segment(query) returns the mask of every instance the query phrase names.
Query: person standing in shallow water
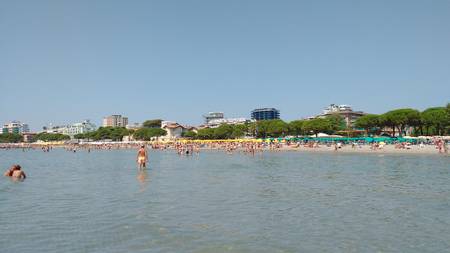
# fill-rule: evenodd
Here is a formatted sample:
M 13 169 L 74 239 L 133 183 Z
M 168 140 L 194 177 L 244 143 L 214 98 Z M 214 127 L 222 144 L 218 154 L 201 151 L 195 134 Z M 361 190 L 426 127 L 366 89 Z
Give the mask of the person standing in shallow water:
M 137 161 L 139 168 L 139 169 L 146 168 L 146 165 L 148 161 L 148 155 L 147 150 L 146 150 L 144 145 L 142 145 L 138 151 L 137 156 Z

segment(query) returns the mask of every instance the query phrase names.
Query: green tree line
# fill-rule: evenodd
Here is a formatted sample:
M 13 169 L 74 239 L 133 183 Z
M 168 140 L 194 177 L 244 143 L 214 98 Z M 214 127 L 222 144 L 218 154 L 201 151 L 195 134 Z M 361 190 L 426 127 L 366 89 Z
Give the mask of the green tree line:
M 338 114 L 328 116 L 324 118 L 317 118 L 306 120 L 295 120 L 290 122 L 286 122 L 282 120 L 265 120 L 239 125 L 230 125 L 224 124 L 216 128 L 209 128 L 201 129 L 196 132 L 190 131 L 183 133 L 183 137 L 194 139 L 231 139 L 240 138 L 247 136 L 260 138 L 309 135 L 323 132 L 329 134 L 333 134 L 343 130 L 348 130 L 344 121 Z M 413 135 L 445 135 L 450 133 L 450 102 L 444 107 L 435 107 L 429 108 L 421 112 L 411 108 L 395 109 L 382 114 L 368 114 L 363 116 L 356 120 L 354 127 L 365 130 L 367 135 L 378 134 L 386 127 L 392 129 L 392 135 L 398 134 L 403 135 L 408 127 L 413 127 Z M 101 140 L 109 139 L 115 141 L 121 141 L 124 136 L 131 135 L 137 140 L 151 140 L 152 138 L 166 135 L 166 131 L 160 128 L 162 120 L 158 119 L 145 121 L 142 128 L 136 130 L 131 130 L 121 127 L 101 127 L 95 131 L 87 133 L 74 135 L 76 139 Z M 71 138 L 67 135 L 52 133 L 39 133 L 34 138 L 35 140 L 50 141 L 63 141 Z M 10 133 L 0 134 L 0 143 L 15 143 L 23 141 L 22 135 Z
M 23 136 L 19 134 L 13 133 L 2 133 L 4 134 L 0 134 L 0 143 L 17 143 L 22 141 L 23 140 Z
M 129 129 L 122 127 L 101 127 L 95 131 L 81 134 L 78 134 L 73 137 L 76 139 L 84 139 L 96 141 L 103 140 L 121 141 L 124 138 L 122 137 L 131 135 L 134 139 L 147 141 L 152 139 L 153 137 L 157 137 L 161 136 L 166 135 L 166 131 L 160 128 L 161 120 L 154 120 L 150 121 L 145 121 L 149 124 L 144 124 L 144 127 L 137 130 Z
M 123 137 L 126 136 L 130 134 L 130 130 L 127 129 L 123 127 L 101 127 L 96 130 L 96 131 L 79 134 L 77 134 L 73 137 L 76 139 L 84 139 L 96 141 L 103 140 L 122 141 Z
M 146 127 L 139 129 L 134 132 L 133 137 L 134 139 L 139 140 L 148 141 L 155 137 L 163 136 L 166 135 L 166 131 L 164 129 L 152 127 L 150 128 L 144 128 Z
M 48 133 L 42 132 L 44 133 L 40 133 L 35 136 L 34 135 L 34 140 L 49 141 L 60 141 L 69 140 L 70 138 L 70 136 L 58 133 Z
M 392 110 L 380 115 L 370 114 L 365 115 L 356 120 L 355 127 L 363 129 L 366 131 L 367 135 L 380 133 L 381 130 L 387 127 L 392 129 L 392 137 L 397 133 L 401 136 L 405 133 L 407 127 L 413 127 L 413 135 L 423 135 L 427 136 L 432 135 L 444 135 L 450 133 L 450 103 L 445 107 L 437 107 L 429 108 L 421 112 L 417 110 L 409 108 L 399 109 Z
M 280 119 L 274 120 L 263 120 L 255 122 L 238 125 L 223 124 L 216 128 L 206 128 L 198 130 L 197 133 L 190 131 L 183 133 L 183 137 L 194 139 L 232 139 L 241 138 L 245 136 L 258 137 L 256 138 L 282 137 L 290 135 L 296 136 L 313 134 L 317 134 L 320 132 L 333 133 L 337 131 L 345 129 L 345 123 L 341 117 L 337 115 L 332 115 L 327 117 L 308 120 L 295 120 L 290 122 L 286 122 Z
M 354 129 L 347 129 L 346 123 L 340 115 L 336 114 L 332 114 L 327 117 L 301 120 L 295 120 L 290 122 L 286 122 L 281 120 L 265 120 L 239 125 L 230 125 L 224 124 L 216 128 L 209 128 L 201 129 L 196 132 L 190 131 L 183 133 L 183 137 L 194 139 L 228 139 L 241 138 L 245 136 L 260 138 L 292 136 L 301 136 L 321 133 L 334 134 L 344 130 L 348 130 L 352 131 Z M 414 127 L 413 135 L 444 135 L 450 133 L 450 103 L 445 107 L 437 107 L 429 108 L 421 112 L 412 108 L 395 109 L 379 115 L 373 114 L 368 114 L 357 119 L 353 127 L 365 130 L 367 134 L 379 134 L 381 130 L 387 127 L 393 130 L 392 135 L 395 136 L 397 132 L 402 136 L 408 127 Z

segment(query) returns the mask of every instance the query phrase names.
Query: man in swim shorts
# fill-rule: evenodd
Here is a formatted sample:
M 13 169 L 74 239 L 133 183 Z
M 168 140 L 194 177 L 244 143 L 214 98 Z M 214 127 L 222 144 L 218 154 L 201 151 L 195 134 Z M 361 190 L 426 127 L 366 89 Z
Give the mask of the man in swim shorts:
M 139 168 L 139 169 L 146 168 L 146 164 L 148 161 L 148 155 L 147 150 L 146 150 L 144 145 L 142 145 L 138 151 L 137 156 L 137 161 Z

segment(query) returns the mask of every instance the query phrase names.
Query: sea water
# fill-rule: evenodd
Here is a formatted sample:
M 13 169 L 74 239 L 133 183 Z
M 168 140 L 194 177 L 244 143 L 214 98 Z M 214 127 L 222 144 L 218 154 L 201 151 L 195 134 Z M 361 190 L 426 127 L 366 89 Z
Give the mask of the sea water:
M 179 156 L 173 151 L 150 151 L 149 168 L 143 172 L 137 171 L 135 150 L 84 151 L 72 152 L 56 149 L 48 153 L 40 151 L 0 150 L 0 167 L 4 170 L 18 162 L 29 177 L 23 182 L 14 182 L 4 176 L 0 180 L 0 253 L 26 252 L 221 252 L 450 252 L 450 158 L 436 155 L 399 155 L 269 152 L 253 156 L 239 153 L 229 155 L 223 152 L 208 151 L 192 156 Z

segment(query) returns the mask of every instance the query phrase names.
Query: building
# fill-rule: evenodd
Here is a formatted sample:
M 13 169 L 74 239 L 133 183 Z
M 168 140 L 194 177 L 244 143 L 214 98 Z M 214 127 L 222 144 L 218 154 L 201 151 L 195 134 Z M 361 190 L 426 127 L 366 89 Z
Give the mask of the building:
M 78 123 L 71 124 L 67 125 L 57 126 L 44 127 L 44 132 L 49 133 L 61 133 L 59 134 L 69 135 L 72 139 L 76 135 L 94 131 L 96 130 L 96 126 L 88 120 L 85 120 L 85 121 Z
M 221 119 L 216 119 L 210 120 L 208 124 L 206 125 L 212 128 L 220 126 L 221 124 L 225 124 L 234 125 L 243 124 L 249 122 L 251 122 L 252 121 L 245 118 L 223 118 Z
M 142 124 L 138 123 L 134 123 L 132 124 L 128 124 L 126 125 L 126 129 L 133 130 L 137 130 L 141 128 L 142 128 Z
M 333 113 L 340 112 L 352 111 L 352 108 L 348 105 L 341 105 L 331 104 L 324 109 L 322 114 L 329 114 Z
M 12 121 L 8 123 L 3 125 L 2 132 L 3 134 L 8 133 L 14 133 L 18 134 L 29 133 L 30 131 L 28 125 L 29 124 L 22 123 L 19 121 Z
M 184 127 L 185 129 L 183 130 L 187 131 L 191 131 L 197 133 L 197 129 L 198 131 L 197 127 L 185 125 Z
M 256 109 L 251 112 L 251 119 L 256 120 L 267 120 L 280 119 L 280 111 L 274 108 L 259 108 L 261 109 Z
M 34 137 L 36 136 L 36 133 L 24 133 L 23 136 L 23 142 L 30 143 L 34 141 Z
M 355 121 L 360 117 L 367 114 L 361 111 L 353 111 L 353 109 L 348 105 L 341 105 L 331 104 L 322 111 L 324 112 L 316 117 L 320 118 L 324 118 L 324 117 L 337 114 L 341 116 L 344 120 L 347 128 L 353 128 Z
M 121 115 L 109 115 L 111 116 L 104 117 L 103 120 L 103 127 L 126 127 L 128 124 L 128 118 Z
M 205 124 L 207 124 L 208 125 L 210 121 L 215 120 L 219 120 L 224 118 L 224 113 L 222 112 L 210 112 L 204 115 L 203 116 L 205 120 Z
M 161 126 L 162 129 L 166 130 L 167 134 L 164 137 L 164 139 L 174 139 L 182 137 L 182 133 L 188 130 L 183 126 L 175 122 L 167 121 L 162 121 Z

